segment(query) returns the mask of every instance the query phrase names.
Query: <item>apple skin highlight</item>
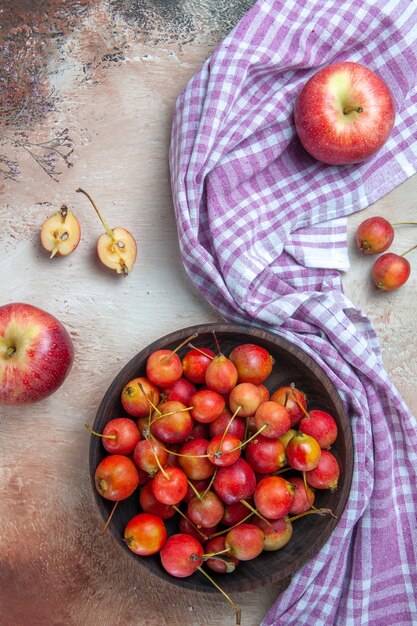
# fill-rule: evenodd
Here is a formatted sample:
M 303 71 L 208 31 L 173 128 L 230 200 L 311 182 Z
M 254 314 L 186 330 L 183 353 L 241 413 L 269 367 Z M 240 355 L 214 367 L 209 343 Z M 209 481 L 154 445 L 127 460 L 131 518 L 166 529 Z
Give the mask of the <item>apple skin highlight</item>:
M 319 161 L 334 165 L 358 163 L 366 160 L 376 153 L 386 142 L 393 128 L 395 117 L 395 104 L 387 84 L 374 72 L 361 64 L 350 62 L 341 62 L 326 66 L 310 78 L 302 89 L 296 101 L 294 112 L 294 120 L 297 133 L 302 144 L 307 152 Z

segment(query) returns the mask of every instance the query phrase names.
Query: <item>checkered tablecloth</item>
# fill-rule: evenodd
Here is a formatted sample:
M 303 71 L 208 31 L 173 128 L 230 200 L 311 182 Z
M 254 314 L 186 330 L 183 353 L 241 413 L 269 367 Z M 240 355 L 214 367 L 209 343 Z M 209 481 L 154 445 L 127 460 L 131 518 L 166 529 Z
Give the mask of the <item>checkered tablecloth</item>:
M 347 506 L 332 536 L 318 554 L 294 575 L 291 585 L 276 601 L 263 621 L 264 626 L 321 626 L 326 624 L 388 626 L 417 624 L 417 475 L 417 430 L 415 421 L 383 368 L 378 342 L 372 324 L 344 295 L 339 271 L 349 269 L 346 238 L 346 216 L 369 205 L 417 171 L 417 2 L 406 0 L 371 1 L 367 0 L 308 0 L 304 2 L 259 0 L 195 75 L 177 101 L 173 124 L 170 160 L 173 196 L 181 251 L 186 272 L 199 291 L 225 319 L 264 327 L 287 338 L 315 358 L 339 390 L 352 425 L 355 455 L 353 482 Z M 352 166 L 326 166 L 314 160 L 301 147 L 293 126 L 293 103 L 303 84 L 319 67 L 340 60 L 360 61 L 378 73 L 390 85 L 397 107 L 396 123 L 387 144 L 368 162 Z

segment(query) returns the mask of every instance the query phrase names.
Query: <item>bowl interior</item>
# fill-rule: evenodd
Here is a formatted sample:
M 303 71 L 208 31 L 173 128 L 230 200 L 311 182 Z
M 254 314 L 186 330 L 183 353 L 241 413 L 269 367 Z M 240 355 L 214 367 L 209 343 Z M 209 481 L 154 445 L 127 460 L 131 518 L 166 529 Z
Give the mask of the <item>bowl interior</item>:
M 336 517 L 313 515 L 306 516 L 293 522 L 293 536 L 287 545 L 277 552 L 264 552 L 252 561 L 241 562 L 235 572 L 229 575 L 210 573 L 226 592 L 253 590 L 267 583 L 274 583 L 288 577 L 315 554 L 324 544 L 335 527 L 347 501 L 353 470 L 353 450 L 351 429 L 337 391 L 322 369 L 307 355 L 296 346 L 279 336 L 260 329 L 242 325 L 224 324 L 209 324 L 202 326 L 193 326 L 172 333 L 152 343 L 134 357 L 117 375 L 105 394 L 98 410 L 94 424 L 94 431 L 101 432 L 110 419 L 125 415 L 120 399 L 122 390 L 126 383 L 133 378 L 145 374 L 146 361 L 150 353 L 157 349 L 164 348 L 172 349 L 193 333 L 198 331 L 198 337 L 193 343 L 199 347 L 209 347 L 216 351 L 213 332 L 215 332 L 223 353 L 227 356 L 235 346 L 244 343 L 255 343 L 267 349 L 275 359 L 273 370 L 265 384 L 271 392 L 281 386 L 293 383 L 307 394 L 309 410 L 319 408 L 333 414 L 338 426 L 338 438 L 331 450 L 340 463 L 341 473 L 337 491 L 316 490 L 315 507 L 329 507 Z M 159 554 L 143 558 L 132 553 L 122 540 L 124 528 L 128 521 L 140 511 L 137 491 L 128 499 L 119 503 L 108 529 L 123 549 L 132 557 L 132 570 L 135 566 L 140 577 L 140 567 L 145 567 L 156 575 L 183 588 L 208 592 L 216 589 L 199 571 L 189 578 L 178 579 L 167 574 L 160 564 Z M 99 438 L 91 436 L 89 457 L 91 482 L 98 508 L 105 521 L 114 505 L 100 496 L 94 486 L 94 472 L 98 464 L 107 454 Z M 169 534 L 177 532 L 177 522 L 173 519 L 166 522 Z M 181 357 L 188 350 L 185 346 L 179 353 Z

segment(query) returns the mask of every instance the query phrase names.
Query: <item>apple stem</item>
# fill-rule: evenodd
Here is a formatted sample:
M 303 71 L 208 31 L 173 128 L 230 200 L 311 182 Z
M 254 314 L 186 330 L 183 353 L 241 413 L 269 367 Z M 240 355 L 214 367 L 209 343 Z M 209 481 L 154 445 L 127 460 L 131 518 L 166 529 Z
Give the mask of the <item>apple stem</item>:
M 12 357 L 15 353 L 16 352 L 16 348 L 14 347 L 8 347 L 5 354 L 7 358 L 8 358 Z
M 200 565 L 196 568 L 219 590 L 228 601 L 234 609 L 236 617 L 236 626 L 240 626 L 241 622 L 241 610 L 231 599 L 227 594 L 214 580 Z
M 108 236 L 114 241 L 116 241 L 116 239 L 113 233 L 107 224 L 103 219 L 95 203 L 89 193 L 84 190 L 80 188 L 79 188 L 75 191 L 82 193 L 87 197 L 94 208 L 99 218 L 105 229 Z
M 352 112 L 362 113 L 363 111 L 363 107 L 357 106 L 359 107 L 347 107 L 343 109 L 343 111 L 344 115 L 347 115 Z
M 106 531 L 111 520 L 118 504 L 119 502 L 120 501 L 116 501 L 114 504 L 114 505 L 106 522 L 100 532 L 101 535 L 103 535 Z
M 399 256 L 403 256 L 407 255 L 410 252 L 417 248 L 417 244 L 415 245 L 411 248 L 406 251 Z
M 193 349 L 205 356 L 211 360 L 212 360 L 216 357 L 210 356 L 212 355 L 207 354 L 202 350 L 190 343 L 187 345 L 192 349 Z
M 88 424 L 85 424 L 85 426 L 88 431 L 91 435 L 94 435 L 103 438 L 111 439 L 112 440 L 116 440 L 117 436 L 118 435 L 106 435 L 95 432 Z

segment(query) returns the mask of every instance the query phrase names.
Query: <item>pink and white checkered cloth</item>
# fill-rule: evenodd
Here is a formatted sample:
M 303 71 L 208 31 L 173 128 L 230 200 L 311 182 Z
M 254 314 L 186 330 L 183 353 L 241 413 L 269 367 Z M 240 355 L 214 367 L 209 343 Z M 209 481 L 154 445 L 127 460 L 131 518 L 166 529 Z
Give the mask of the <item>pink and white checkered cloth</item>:
M 415 421 L 383 369 L 378 343 L 371 322 L 344 297 L 339 270 L 347 270 L 346 216 L 369 205 L 417 171 L 417 3 L 411 0 L 307 0 L 303 2 L 259 0 L 190 82 L 178 100 L 174 118 L 170 156 L 173 194 L 182 256 L 187 273 L 200 292 L 226 319 L 267 328 L 300 346 L 316 360 L 339 389 L 353 428 L 355 455 L 353 482 L 348 504 L 332 536 L 318 554 L 295 574 L 288 589 L 279 596 L 263 621 L 264 626 L 321 626 L 326 624 L 388 626 L 417 624 L 417 430 Z M 377 72 L 389 84 L 397 105 L 396 123 L 389 141 L 371 161 L 360 165 L 338 167 L 322 165 L 305 153 L 296 137 L 292 117 L 295 98 L 306 80 L 321 66 L 340 60 L 359 61 Z

